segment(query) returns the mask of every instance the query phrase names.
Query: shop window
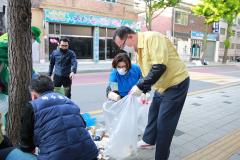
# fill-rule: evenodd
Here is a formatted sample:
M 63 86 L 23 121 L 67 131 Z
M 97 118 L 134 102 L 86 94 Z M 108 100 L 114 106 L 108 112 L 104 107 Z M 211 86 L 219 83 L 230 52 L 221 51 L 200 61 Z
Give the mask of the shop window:
M 115 43 L 114 43 L 112 39 L 107 39 L 107 59 L 113 59 L 117 53 L 118 49 L 118 48 Z
M 188 13 L 179 11 L 176 11 L 175 14 L 175 23 L 177 24 L 184 25 L 188 25 Z
M 49 34 L 60 34 L 60 24 L 50 23 L 49 24 Z
M 116 30 L 117 29 L 109 29 L 108 27 L 107 32 L 107 37 L 113 38 L 111 37 L 113 37 Z
M 240 44 L 236 44 L 236 49 L 240 49 Z
M 92 36 L 93 34 L 92 27 L 79 26 L 69 25 L 62 25 L 61 30 L 61 34 L 64 35 L 75 35 L 88 36 Z
M 50 56 L 55 49 L 57 49 L 59 41 L 59 38 L 57 37 L 49 37 L 49 58 Z
M 104 39 L 100 39 L 99 42 L 99 59 L 101 60 L 105 60 L 105 46 L 106 40 Z
M 220 33 L 221 35 L 225 35 L 226 29 L 224 28 L 220 28 Z
M 240 32 L 237 32 L 237 38 L 239 38 L 240 40 Z
M 106 28 L 99 28 L 99 36 L 102 37 L 106 37 Z
M 75 52 L 77 57 L 77 59 L 92 59 L 93 57 L 93 38 L 79 37 L 61 37 L 64 38 L 68 38 L 70 40 L 70 44 L 69 48 Z

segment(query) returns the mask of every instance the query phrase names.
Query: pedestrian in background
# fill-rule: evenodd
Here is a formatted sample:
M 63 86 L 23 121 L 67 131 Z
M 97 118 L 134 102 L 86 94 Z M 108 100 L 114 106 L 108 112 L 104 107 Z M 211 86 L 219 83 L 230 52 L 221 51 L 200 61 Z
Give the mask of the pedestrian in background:
M 77 62 L 75 52 L 69 49 L 69 43 L 70 43 L 68 39 L 61 39 L 60 41 L 59 48 L 53 51 L 51 55 L 50 56 L 50 63 L 48 75 L 51 76 L 53 75 L 54 87 L 59 87 L 63 86 L 65 95 L 69 98 L 71 98 L 71 90 L 72 80 L 77 71 Z M 54 69 L 54 73 L 53 74 L 53 69 Z
M 139 80 L 142 76 L 141 70 L 140 70 L 139 66 L 135 64 L 131 64 L 131 62 L 130 58 L 126 53 L 122 51 L 115 56 L 112 62 L 112 70 L 109 77 L 109 84 L 107 88 L 107 95 L 108 99 L 115 101 L 117 101 L 128 94 L 132 87 L 137 84 Z
M 137 61 L 141 69 L 144 78 L 130 90 L 131 94 L 139 94 L 142 92 L 146 93 L 146 92 L 150 91 L 152 86 L 155 91 L 152 103 L 149 110 L 148 121 L 143 138 L 137 145 L 141 148 L 151 147 L 156 144 L 155 160 L 167 160 L 169 156 L 171 142 L 179 120 L 180 116 L 187 94 L 189 86 L 189 76 L 184 63 L 180 58 L 174 46 L 170 41 L 170 40 L 163 35 L 157 32 L 151 32 L 153 31 L 135 33 L 131 28 L 123 26 L 116 30 L 113 40 L 119 48 L 125 50 L 131 48 L 137 52 L 138 57 Z

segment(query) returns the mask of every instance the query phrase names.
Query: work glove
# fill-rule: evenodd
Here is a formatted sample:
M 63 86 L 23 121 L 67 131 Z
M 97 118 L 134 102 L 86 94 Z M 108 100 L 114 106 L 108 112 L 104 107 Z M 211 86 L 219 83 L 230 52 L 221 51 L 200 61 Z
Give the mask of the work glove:
M 111 91 L 110 93 L 109 91 L 108 97 L 109 99 L 115 101 L 119 101 L 121 98 L 121 96 L 116 93 Z
M 142 92 L 137 86 L 136 84 L 135 86 L 133 86 L 129 93 L 129 95 L 135 95 L 140 96 Z

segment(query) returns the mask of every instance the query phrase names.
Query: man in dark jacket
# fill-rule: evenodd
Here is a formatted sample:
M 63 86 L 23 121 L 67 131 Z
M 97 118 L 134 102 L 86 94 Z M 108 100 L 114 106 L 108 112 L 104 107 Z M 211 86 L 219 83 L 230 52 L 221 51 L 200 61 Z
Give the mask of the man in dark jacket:
M 53 92 L 54 87 L 53 83 L 49 77 L 41 75 L 36 79 L 32 80 L 30 87 L 31 94 L 32 100 L 27 106 L 23 108 L 21 134 L 21 149 L 26 152 L 33 152 L 36 146 L 39 148 L 39 154 L 37 158 L 39 160 L 95 160 L 98 155 L 98 151 L 96 146 L 88 132 L 85 128 L 86 126 L 83 119 L 80 115 L 80 110 L 78 106 L 71 101 L 71 100 L 60 94 Z
M 50 57 L 50 63 L 48 76 L 52 76 L 53 70 L 54 69 L 54 78 L 53 76 L 54 83 L 54 87 L 59 87 L 63 86 L 64 88 L 65 95 L 69 98 L 71 98 L 71 90 L 72 80 L 75 73 L 76 75 L 77 67 L 77 62 L 75 52 L 67 48 L 69 48 L 69 40 L 67 39 L 61 39 L 60 41 L 59 48 L 53 51 Z

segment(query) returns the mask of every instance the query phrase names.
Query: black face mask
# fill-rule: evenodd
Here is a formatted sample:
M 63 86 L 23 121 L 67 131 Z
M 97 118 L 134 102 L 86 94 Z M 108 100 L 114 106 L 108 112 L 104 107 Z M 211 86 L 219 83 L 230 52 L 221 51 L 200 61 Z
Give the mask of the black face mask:
M 64 49 L 60 48 L 60 50 L 62 53 L 66 53 L 68 49 Z

